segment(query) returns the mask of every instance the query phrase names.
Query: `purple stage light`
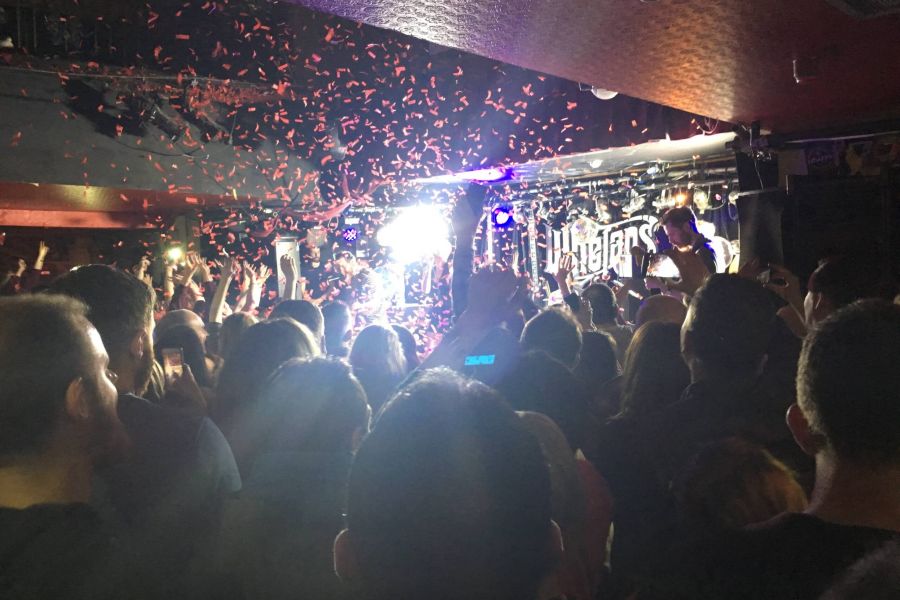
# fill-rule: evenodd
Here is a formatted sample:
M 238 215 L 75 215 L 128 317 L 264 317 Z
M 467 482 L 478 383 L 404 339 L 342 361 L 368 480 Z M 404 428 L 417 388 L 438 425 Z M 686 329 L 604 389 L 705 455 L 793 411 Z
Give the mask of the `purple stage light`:
M 506 203 L 498 203 L 493 206 L 491 213 L 491 220 L 494 226 L 499 229 L 505 229 L 510 227 L 515 223 L 513 206 Z
M 510 178 L 512 173 L 509 169 L 498 167 L 487 168 L 455 174 L 457 178 L 464 181 L 486 182 L 488 183 L 500 181 Z

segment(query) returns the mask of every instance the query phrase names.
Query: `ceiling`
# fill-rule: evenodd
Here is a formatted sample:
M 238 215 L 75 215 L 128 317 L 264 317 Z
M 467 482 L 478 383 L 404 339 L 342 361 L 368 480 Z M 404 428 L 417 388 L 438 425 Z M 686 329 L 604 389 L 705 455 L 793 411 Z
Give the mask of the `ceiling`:
M 824 0 L 293 0 L 308 7 L 495 59 L 729 122 L 749 123 L 759 119 L 764 129 L 780 132 L 802 131 L 900 115 L 900 14 L 864 19 L 855 17 Z M 814 76 L 801 84 L 795 83 L 793 59 L 798 59 L 802 75 Z

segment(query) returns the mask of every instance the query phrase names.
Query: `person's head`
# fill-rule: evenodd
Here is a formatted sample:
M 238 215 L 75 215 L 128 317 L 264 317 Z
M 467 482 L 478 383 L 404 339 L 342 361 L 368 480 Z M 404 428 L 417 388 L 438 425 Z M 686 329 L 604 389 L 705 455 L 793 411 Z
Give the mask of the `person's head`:
M 417 367 L 421 362 L 418 356 L 416 340 L 412 332 L 404 326 L 395 324 L 391 326 L 397 334 L 405 359 L 407 371 L 411 371 Z
M 756 283 L 735 275 L 713 274 L 693 297 L 681 331 L 681 349 L 694 381 L 711 378 L 721 379 L 725 378 L 744 379 L 758 376 L 764 364 L 767 348 L 774 333 L 776 315 L 775 306 L 768 292 Z
M 321 310 L 324 321 L 324 335 L 326 343 L 326 349 L 329 355 L 344 357 L 348 354 L 347 344 L 352 325 L 353 317 L 350 307 L 345 302 L 335 301 L 324 305 Z
M 506 399 L 515 410 L 538 412 L 551 418 L 563 432 L 572 448 L 588 450 L 592 430 L 596 426 L 595 419 L 591 411 L 590 400 L 584 388 L 567 366 L 542 351 L 532 351 L 523 355 L 516 364 L 495 387 Z
M 611 288 L 605 284 L 601 283 L 593 283 L 583 290 L 582 297 L 590 303 L 592 312 L 592 322 L 596 325 L 606 325 L 615 324 L 618 314 L 619 309 L 615 295 Z
M 87 318 L 87 307 L 72 298 L 56 295 L 33 295 L 0 299 L 0 436 L 0 467 L 22 461 L 37 460 L 49 453 L 59 453 L 95 462 L 111 458 L 127 437 L 117 415 L 117 392 L 114 384 L 115 376 L 109 369 L 108 357 L 99 334 Z
M 163 363 L 162 351 L 169 348 L 182 349 L 184 363 L 188 365 L 195 380 L 201 387 L 212 387 L 212 377 L 206 362 L 206 355 L 203 340 L 195 328 L 187 325 L 180 325 L 167 328 L 162 335 L 156 335 L 155 354 L 158 362 Z
M 180 309 L 169 311 L 156 323 L 154 331 L 154 340 L 157 341 L 171 329 L 176 327 L 185 326 L 193 328 L 200 335 L 201 339 L 205 341 L 206 335 L 206 330 L 202 319 L 192 310 Z
M 155 302 L 155 293 L 150 287 L 132 275 L 105 265 L 87 265 L 75 269 L 54 280 L 49 291 L 73 297 L 85 303 L 88 308 L 88 318 L 100 334 L 110 360 L 110 368 L 119 376 L 116 385 L 120 393 L 144 393 L 149 382 L 154 360 L 153 351 L 153 309 Z
M 859 299 L 880 297 L 883 291 L 879 285 L 879 274 L 874 267 L 865 260 L 852 260 L 846 257 L 835 257 L 823 261 L 809 277 L 806 295 L 804 299 L 804 314 L 807 327 L 811 327 L 839 309 Z
M 574 371 L 576 376 L 590 393 L 596 393 L 605 383 L 619 375 L 619 367 L 617 359 L 615 340 L 608 334 L 600 332 L 583 332 L 582 337 L 582 347 L 578 363 Z
M 691 246 L 699 235 L 697 227 L 696 217 L 690 207 L 675 207 L 666 211 L 661 218 L 661 223 L 672 246 L 681 247 Z
M 212 407 L 212 416 L 227 434 L 231 422 L 240 412 L 255 404 L 270 375 L 285 362 L 294 358 L 313 357 L 319 355 L 319 347 L 313 335 L 308 328 L 292 319 L 276 319 L 258 323 L 250 327 L 239 339 L 234 349 L 226 359 L 220 372 L 215 403 Z
M 788 468 L 761 447 L 737 438 L 731 438 L 707 446 L 695 455 L 675 481 L 675 494 L 678 513 L 684 525 L 699 533 L 709 531 L 736 530 L 751 524 L 765 521 L 783 512 L 801 512 L 807 507 L 807 498 L 802 488 Z
M 348 480 L 347 529 L 339 535 L 334 548 L 336 570 L 341 577 L 359 584 L 367 598 L 406 600 L 425 598 L 437 600 L 533 599 L 543 578 L 550 573 L 560 552 L 559 531 L 551 519 L 551 489 L 546 462 L 538 444 L 505 402 L 490 388 L 444 369 L 428 372 L 392 399 L 359 449 Z
M 655 295 L 647 298 L 642 301 L 636 315 L 635 322 L 636 326 L 640 327 L 646 323 L 655 322 L 675 323 L 680 327 L 683 323 L 688 310 L 682 302 L 672 297 L 664 295 Z
M 897 360 L 900 355 L 900 307 L 884 301 L 870 300 L 857 302 L 840 310 L 818 325 L 805 340 L 801 354 L 797 378 L 798 403 L 788 411 L 788 423 L 800 447 L 820 461 L 853 465 L 857 471 L 867 468 L 900 467 L 900 373 Z
M 354 451 L 368 429 L 370 412 L 363 389 L 346 364 L 338 359 L 318 357 L 292 359 L 280 366 L 268 381 L 259 399 L 242 425 L 247 430 L 246 435 L 258 453 L 281 452 L 348 453 Z
M 218 356 L 223 359 L 227 358 L 237 345 L 238 341 L 245 331 L 257 323 L 258 319 L 254 316 L 245 312 L 237 312 L 225 318 L 220 329 L 218 337 Z
M 406 363 L 397 333 L 389 326 L 373 324 L 366 327 L 355 338 L 348 358 L 354 374 L 362 383 L 373 411 L 377 413 L 406 374 Z
M 576 319 L 568 309 L 560 307 L 553 307 L 543 311 L 527 322 L 521 336 L 521 344 L 525 350 L 541 350 L 573 369 L 577 365 L 582 344 L 582 335 Z
M 638 328 L 626 353 L 623 377 L 620 416 L 639 417 L 656 413 L 678 400 L 682 392 L 690 382 L 690 373 L 681 353 L 680 344 L 680 325 L 656 321 L 648 323 Z
M 314 303 L 304 300 L 285 300 L 276 305 L 269 315 L 269 319 L 290 318 L 305 326 L 314 334 L 316 340 L 321 343 L 324 338 L 325 333 L 324 318 L 321 310 Z

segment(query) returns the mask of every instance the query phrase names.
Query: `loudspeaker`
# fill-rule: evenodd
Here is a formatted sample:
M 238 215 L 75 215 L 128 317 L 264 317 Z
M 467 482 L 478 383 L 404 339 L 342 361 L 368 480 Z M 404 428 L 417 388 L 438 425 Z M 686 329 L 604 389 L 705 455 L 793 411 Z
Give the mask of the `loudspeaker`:
M 782 216 L 786 200 L 784 192 L 780 190 L 752 193 L 738 197 L 737 204 L 739 217 L 740 263 L 741 267 L 755 259 L 759 259 L 762 264 L 770 263 L 785 264 L 782 229 Z

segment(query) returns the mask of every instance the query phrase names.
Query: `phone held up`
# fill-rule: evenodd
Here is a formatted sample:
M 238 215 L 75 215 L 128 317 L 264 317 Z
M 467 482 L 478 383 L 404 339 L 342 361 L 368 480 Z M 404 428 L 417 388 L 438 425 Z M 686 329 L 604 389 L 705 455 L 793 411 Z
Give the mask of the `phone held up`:
M 161 352 L 163 360 L 163 366 L 166 382 L 169 383 L 181 377 L 184 370 L 183 350 L 180 348 L 163 348 Z
M 642 263 L 642 277 L 652 277 L 664 279 L 680 279 L 681 275 L 677 266 L 671 258 L 665 254 L 659 253 L 649 253 L 644 255 Z

